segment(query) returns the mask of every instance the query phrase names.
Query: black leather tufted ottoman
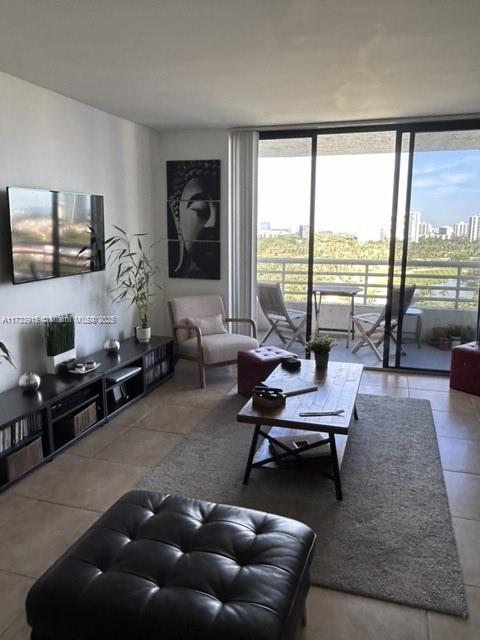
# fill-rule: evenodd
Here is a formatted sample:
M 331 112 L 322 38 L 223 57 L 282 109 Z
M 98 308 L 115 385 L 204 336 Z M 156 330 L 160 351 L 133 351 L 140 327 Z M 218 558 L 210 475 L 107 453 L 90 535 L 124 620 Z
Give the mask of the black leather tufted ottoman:
M 111 507 L 33 586 L 27 598 L 27 618 L 32 628 L 32 639 L 39 640 L 245 640 L 293 640 L 301 619 L 309 584 L 309 572 L 316 536 L 307 526 L 296 521 L 256 511 L 145 491 L 134 491 L 127 494 Z

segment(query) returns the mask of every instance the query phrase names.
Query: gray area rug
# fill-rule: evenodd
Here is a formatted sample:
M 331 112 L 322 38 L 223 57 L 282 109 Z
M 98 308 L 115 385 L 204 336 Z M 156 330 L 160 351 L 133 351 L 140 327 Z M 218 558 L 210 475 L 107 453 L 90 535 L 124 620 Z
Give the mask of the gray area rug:
M 241 397 L 231 395 L 206 417 L 188 438 L 180 443 L 141 483 L 142 488 L 268 511 L 303 521 L 312 527 L 318 535 L 316 552 L 312 568 L 312 584 L 455 615 L 466 615 L 467 607 L 463 581 L 443 477 L 434 425 L 429 402 L 424 400 L 387 398 L 378 396 L 358 396 L 359 421 L 353 423 L 346 447 L 341 470 L 344 496 L 343 502 L 336 501 L 333 483 L 312 469 L 253 470 L 247 488 L 241 483 L 253 427 L 236 423 L 236 413 L 245 401 Z

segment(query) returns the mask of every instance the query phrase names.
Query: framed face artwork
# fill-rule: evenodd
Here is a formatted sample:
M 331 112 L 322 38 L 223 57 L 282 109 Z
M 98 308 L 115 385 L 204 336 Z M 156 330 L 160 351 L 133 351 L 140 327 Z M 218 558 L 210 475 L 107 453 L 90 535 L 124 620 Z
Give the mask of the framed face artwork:
M 220 160 L 195 160 L 193 161 L 167 161 L 167 190 L 168 258 L 170 278 L 220 279 Z

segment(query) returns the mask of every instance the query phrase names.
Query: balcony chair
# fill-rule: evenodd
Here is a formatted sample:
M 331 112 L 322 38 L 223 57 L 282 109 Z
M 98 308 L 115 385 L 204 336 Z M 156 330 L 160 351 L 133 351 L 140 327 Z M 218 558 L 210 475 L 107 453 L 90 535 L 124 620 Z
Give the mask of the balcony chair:
M 175 298 L 168 302 L 168 308 L 175 344 L 177 357 L 197 362 L 200 388 L 206 388 L 206 368 L 236 364 L 238 352 L 258 348 L 258 342 L 256 338 L 256 323 L 250 319 L 225 317 L 225 312 L 222 297 L 215 295 L 204 296 L 188 296 Z M 230 323 L 249 323 L 252 336 L 228 333 L 225 325 Z
M 361 347 L 370 347 L 374 352 L 379 361 L 384 360 L 378 347 L 384 343 L 386 331 L 385 326 L 386 304 L 380 313 L 371 313 L 356 315 L 352 318 L 355 326 L 361 336 L 359 341 L 352 351 L 352 353 L 356 353 Z M 396 344 L 397 340 L 395 333 L 399 322 L 400 302 L 400 287 L 394 287 L 392 293 L 392 307 L 391 324 L 389 334 L 390 339 Z M 403 317 L 408 309 L 412 301 L 416 287 L 415 285 L 405 287 L 403 313 Z
M 262 310 L 271 326 L 259 345 L 263 345 L 272 333 L 276 334 L 283 344 L 287 351 L 294 342 L 298 342 L 305 346 L 304 329 L 307 315 L 306 312 L 286 308 L 281 288 L 279 283 L 258 283 L 257 288 L 259 303 Z

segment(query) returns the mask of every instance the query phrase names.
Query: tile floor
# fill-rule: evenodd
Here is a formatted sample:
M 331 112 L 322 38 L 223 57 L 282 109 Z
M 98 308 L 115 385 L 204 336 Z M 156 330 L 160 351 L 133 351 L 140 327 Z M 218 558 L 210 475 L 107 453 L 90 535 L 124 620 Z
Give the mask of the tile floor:
M 80 441 L 52 462 L 39 469 L 0 496 L 0 639 L 5 640 L 27 640 L 30 633 L 24 617 L 25 596 L 32 583 L 112 502 L 129 489 L 202 419 L 228 393 L 235 381 L 235 368 L 213 370 L 208 377 L 208 389 L 203 391 L 196 388 L 195 368 L 188 363 L 179 363 L 175 378 L 108 424 Z M 480 638 L 480 398 L 449 390 L 447 378 L 366 371 L 363 376 L 361 392 L 398 397 L 419 397 L 431 400 L 439 439 L 441 455 L 470 608 L 470 617 L 466 620 L 376 600 L 314 587 L 309 594 L 309 623 L 301 633 L 301 639 L 355 640 L 471 640 Z

